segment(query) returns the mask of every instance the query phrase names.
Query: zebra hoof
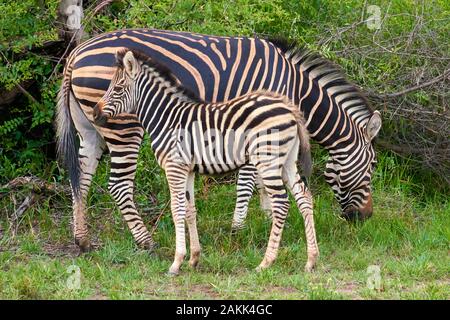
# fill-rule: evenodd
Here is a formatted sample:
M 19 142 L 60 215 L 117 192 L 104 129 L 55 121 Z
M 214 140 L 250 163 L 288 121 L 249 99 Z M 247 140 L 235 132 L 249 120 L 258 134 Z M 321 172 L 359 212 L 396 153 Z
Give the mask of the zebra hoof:
M 75 239 L 75 242 L 78 247 L 79 247 L 81 252 L 84 253 L 91 251 L 92 247 L 91 243 L 90 242 L 87 238 L 82 238 L 84 239 Z
M 179 270 L 177 271 L 173 270 L 170 270 L 165 274 L 169 277 L 175 277 L 179 275 Z
M 246 227 L 244 226 L 246 225 L 232 225 L 231 230 L 231 235 L 233 235 L 233 236 L 237 234 Z
M 307 262 L 306 266 L 305 264 L 305 272 L 310 273 L 312 273 L 315 269 L 315 263 L 310 262 Z
M 258 273 L 262 272 L 265 268 L 261 266 L 259 266 L 255 268 L 255 271 Z
M 197 260 L 195 261 L 189 261 L 189 265 L 192 269 L 196 269 L 198 267 L 199 261 Z
M 270 266 L 270 264 L 266 264 L 262 263 L 257 267 L 256 266 L 255 271 L 259 273 L 266 269 Z
M 194 269 L 197 268 L 197 267 L 199 263 L 200 252 L 195 252 L 197 253 L 194 253 L 189 261 L 189 266 Z

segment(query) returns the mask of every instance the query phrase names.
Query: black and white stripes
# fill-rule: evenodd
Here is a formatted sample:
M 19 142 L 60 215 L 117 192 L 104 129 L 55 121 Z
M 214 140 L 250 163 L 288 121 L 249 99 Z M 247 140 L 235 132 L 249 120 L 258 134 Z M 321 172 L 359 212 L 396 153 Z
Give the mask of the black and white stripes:
M 247 165 L 255 167 L 271 203 L 273 220 L 271 233 L 266 254 L 258 269 L 269 267 L 276 258 L 289 205 L 284 183 L 291 190 L 304 217 L 308 244 L 308 261 L 305 268 L 309 271 L 314 267 L 318 254 L 312 211 L 312 197 L 297 171 L 296 162 L 300 150 L 301 166 L 309 173 L 311 164 L 309 140 L 300 111 L 284 97 L 266 92 L 250 93 L 223 103 L 204 103 L 178 84 L 168 69 L 138 51 L 119 51 L 117 58 L 119 66 L 105 95 L 94 108 L 94 120 L 97 125 L 103 127 L 110 121 L 120 119 L 122 114 L 137 114 L 139 120 L 150 135 L 151 145 L 158 162 L 165 171 L 171 194 L 171 208 L 176 231 L 176 249 L 175 258 L 169 272 L 177 275 L 186 252 L 185 237 L 185 219 L 188 223 L 191 245 L 191 265 L 197 265 L 200 247 L 195 224 L 196 215 L 193 190 L 193 173 L 198 172 L 208 174 L 226 173 Z M 110 190 L 120 205 L 124 201 L 118 194 L 129 194 L 129 186 L 118 179 L 110 182 Z
M 285 95 L 303 112 L 311 138 L 328 150 L 330 156 L 325 174 L 326 178 L 341 205 L 345 217 L 369 217 L 372 213 L 370 182 L 376 157 L 372 141 L 381 126 L 380 113 L 371 111 L 359 90 L 345 79 L 341 71 L 328 61 L 309 51 L 282 41 L 242 37 L 221 37 L 182 32 L 146 29 L 131 29 L 106 33 L 90 39 L 74 49 L 67 61 L 58 107 L 58 127 L 64 129 L 59 132 L 60 154 L 69 159 L 76 159 L 68 133 L 72 121 L 80 138 L 79 167 L 71 161 L 69 168 L 74 192 L 81 195 L 74 199 L 74 233 L 77 242 L 88 243 L 85 225 L 85 205 L 87 193 L 106 142 L 110 144 L 139 146 L 141 142 L 136 136 L 119 134 L 115 129 L 126 128 L 131 129 L 135 122 L 121 122 L 108 129 L 93 126 L 93 108 L 108 88 L 115 69 L 114 53 L 121 48 L 136 49 L 167 66 L 181 84 L 205 101 L 225 101 L 256 90 L 266 90 Z M 254 168 L 244 167 L 240 171 L 238 183 L 238 200 L 233 221 L 233 227 L 242 226 L 247 212 L 247 205 L 258 176 L 253 177 Z M 261 204 L 268 209 L 270 203 L 263 191 Z M 163 122 L 166 112 L 153 115 Z M 129 160 L 130 168 L 137 165 Z M 148 110 L 141 110 L 142 114 L 148 114 Z

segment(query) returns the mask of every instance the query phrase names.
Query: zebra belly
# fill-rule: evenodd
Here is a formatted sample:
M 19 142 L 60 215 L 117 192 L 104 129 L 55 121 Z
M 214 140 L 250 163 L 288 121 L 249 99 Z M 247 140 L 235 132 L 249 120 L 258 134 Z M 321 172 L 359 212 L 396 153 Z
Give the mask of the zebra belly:
M 248 157 L 246 156 L 245 147 L 241 150 L 237 149 L 238 146 L 231 143 L 214 144 L 209 141 L 201 141 L 201 143 L 193 137 L 192 141 L 186 140 L 182 142 L 178 141 L 172 155 L 172 159 L 177 159 L 174 161 L 181 161 L 187 165 L 192 166 L 194 171 L 203 174 L 211 175 L 222 174 L 235 171 L 236 170 L 248 162 Z

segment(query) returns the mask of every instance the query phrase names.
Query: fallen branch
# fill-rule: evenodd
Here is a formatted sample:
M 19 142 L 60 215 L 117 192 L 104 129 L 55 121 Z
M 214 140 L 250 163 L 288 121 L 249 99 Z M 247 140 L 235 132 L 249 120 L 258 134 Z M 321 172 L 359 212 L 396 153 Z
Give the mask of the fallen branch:
M 22 217 L 26 210 L 28 210 L 33 204 L 36 200 L 36 195 L 33 191 L 30 195 L 28 195 L 19 207 L 15 212 L 14 214 L 13 221 L 16 222 Z
M 18 89 L 34 103 L 36 104 L 40 104 L 39 103 L 26 89 L 19 84 L 16 85 Z
M 450 152 L 449 148 L 432 148 L 428 147 L 424 148 L 415 148 L 407 146 L 402 146 L 394 144 L 382 139 L 377 139 L 376 144 L 386 149 L 405 155 L 422 155 L 428 152 L 433 151 L 433 153 L 437 154 L 438 153 L 446 154 L 450 153 Z
M 51 183 L 40 178 L 33 176 L 25 176 L 23 177 L 18 177 L 14 179 L 2 187 L 2 189 L 7 189 L 14 190 L 26 186 L 30 187 L 33 191 L 37 193 L 46 192 L 59 193 L 61 192 L 66 194 L 70 194 L 71 190 L 69 186 L 62 185 L 55 182 Z
M 93 11 L 93 15 L 96 15 L 99 11 L 103 9 L 114 1 L 115 0 L 105 0 L 103 1 L 95 7 Z
M 38 177 L 34 176 L 24 176 L 20 177 L 17 177 L 8 183 L 3 186 L 0 186 L 0 198 L 10 192 L 10 191 L 25 187 L 31 188 L 33 192 L 37 194 L 46 193 L 60 194 L 61 193 L 67 196 L 71 196 L 71 189 L 69 185 L 65 185 L 55 182 L 49 182 Z M 105 190 L 100 187 L 96 187 L 92 186 L 96 193 L 105 193 Z
M 19 85 L 17 85 L 11 89 L 10 90 L 0 91 L 0 107 L 5 106 L 7 106 L 15 100 L 17 96 L 23 94 L 23 90 L 25 90 L 31 86 L 34 82 L 29 80 L 20 84 L 21 89 L 20 87 L 19 89 Z

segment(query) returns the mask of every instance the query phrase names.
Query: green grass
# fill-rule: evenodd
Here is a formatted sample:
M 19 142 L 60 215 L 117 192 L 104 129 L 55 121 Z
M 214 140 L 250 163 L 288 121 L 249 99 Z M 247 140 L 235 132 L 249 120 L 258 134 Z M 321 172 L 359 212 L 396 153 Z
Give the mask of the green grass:
M 153 155 L 144 146 L 138 170 L 136 198 L 145 221 L 151 221 L 160 211 L 164 213 L 153 236 L 160 246 L 153 254 L 137 249 L 119 212 L 107 193 L 97 192 L 91 194 L 89 214 L 91 237 L 99 245 L 95 251 L 81 255 L 72 243 L 70 198 L 55 195 L 41 199 L 15 224 L 4 217 L 11 217 L 14 207 L 9 196 L 1 199 L 3 236 L 0 242 L 0 299 L 163 299 L 167 298 L 198 299 L 448 299 L 450 295 L 450 267 L 449 250 L 450 228 L 450 206 L 447 189 L 436 192 L 420 186 L 432 186 L 430 177 L 411 172 L 407 167 L 408 163 L 390 154 L 381 154 L 374 180 L 374 217 L 365 223 L 350 224 L 339 218 L 339 208 L 330 190 L 319 174 L 323 167 L 323 161 L 318 160 L 311 184 L 315 202 L 315 219 L 321 253 L 317 270 L 310 275 L 303 272 L 306 256 L 305 240 L 302 219 L 293 205 L 284 231 L 279 257 L 270 269 L 260 273 L 253 271 L 263 257 L 270 229 L 270 223 L 258 206 L 258 197 L 252 198 L 247 228 L 233 236 L 229 233 L 235 197 L 235 184 L 198 178 L 196 183 L 199 231 L 203 251 L 199 268 L 194 271 L 185 263 L 178 278 L 165 275 L 174 255 L 174 230 L 168 206 L 169 195 L 162 171 L 155 166 Z M 381 274 L 381 286 L 372 290 L 367 286 L 370 265 L 379 266 Z M 106 186 L 108 164 L 104 160 L 93 183 L 98 189 Z M 67 284 L 73 277 L 72 265 L 79 269 L 81 276 L 80 288 L 70 289 Z
M 272 268 L 257 274 L 254 269 L 262 259 L 268 239 L 270 224 L 258 206 L 258 196 L 252 199 L 247 228 L 234 236 L 229 233 L 235 198 L 235 186 L 222 179 L 196 179 L 199 231 L 203 252 L 198 270 L 191 270 L 186 263 L 179 277 L 171 278 L 165 275 L 173 259 L 175 236 L 168 206 L 169 196 L 165 178 L 148 149 L 148 140 L 139 160 L 135 199 L 147 225 L 161 212 L 165 212 L 153 234 L 160 247 L 152 254 L 136 249 L 129 231 L 110 196 L 105 192 L 108 169 L 107 161 L 103 161 L 95 178 L 96 191 L 90 195 L 88 217 L 91 238 L 99 246 L 94 252 L 81 255 L 73 244 L 71 228 L 71 200 L 65 195 L 45 194 L 17 221 L 13 219 L 15 211 L 29 191 L 20 190 L 13 193 L 0 189 L 0 299 L 120 299 L 198 298 L 351 299 L 448 299 L 450 295 L 450 197 L 449 186 L 430 173 L 417 171 L 417 160 L 403 159 L 389 153 L 380 153 L 373 183 L 375 212 L 373 218 L 363 224 L 349 224 L 339 218 L 339 208 L 321 174 L 327 157 L 326 152 L 314 146 L 315 170 L 310 182 L 315 202 L 315 218 L 321 254 L 316 272 L 305 275 L 306 249 L 302 218 L 293 208 L 284 231 L 280 254 Z M 183 1 L 160 0 L 156 1 L 115 1 L 95 15 L 85 27 L 90 34 L 128 27 L 149 27 L 223 35 L 280 34 L 318 50 L 342 66 L 349 77 L 363 88 L 390 94 L 411 86 L 408 70 L 428 65 L 430 79 L 439 69 L 440 63 L 430 63 L 428 55 L 422 57 L 416 54 L 396 56 L 389 52 L 374 50 L 366 56 L 357 54 L 375 42 L 403 53 L 402 37 L 421 32 L 437 43 L 446 43 L 448 32 L 444 22 L 448 14 L 448 1 L 424 2 L 421 30 L 415 30 L 421 7 L 415 1 L 371 1 L 370 4 L 380 5 L 384 26 L 375 32 L 360 24 L 356 28 L 344 29 L 368 17 L 363 1 L 287 1 L 283 0 Z M 67 182 L 54 161 L 52 119 L 58 85 L 55 77 L 47 81 L 54 67 L 41 55 L 25 55 L 6 52 L 5 57 L 13 63 L 0 68 L 1 82 L 8 87 L 31 77 L 36 81 L 30 92 L 40 103 L 17 101 L 8 108 L 13 122 L 3 126 L 5 132 L 0 137 L 0 186 L 18 176 L 34 174 L 49 181 Z M 21 51 L 56 36 L 56 28 L 51 27 L 59 0 L 46 1 L 49 8 L 37 15 L 27 9 L 29 0 L 5 5 L 3 42 Z M 382 137 L 408 136 L 411 132 L 405 124 L 385 117 Z M 375 290 L 368 288 L 368 267 L 377 265 L 381 272 L 381 286 Z M 69 289 L 73 274 L 69 272 L 75 265 L 81 272 L 80 289 Z M 418 93 L 440 108 L 442 104 L 432 92 L 424 89 Z M 424 45 L 408 41 L 411 53 L 421 52 Z M 20 22 L 7 12 L 21 15 Z M 377 109 L 386 110 L 386 105 L 377 104 Z M 39 18 L 33 29 L 28 25 Z

